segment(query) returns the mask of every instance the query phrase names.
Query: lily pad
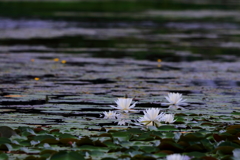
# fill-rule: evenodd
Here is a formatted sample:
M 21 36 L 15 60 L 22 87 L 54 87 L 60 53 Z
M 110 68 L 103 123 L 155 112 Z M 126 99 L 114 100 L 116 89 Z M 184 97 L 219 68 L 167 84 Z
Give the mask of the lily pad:
M 5 126 L 0 126 L 0 137 L 4 137 L 9 138 L 14 135 L 16 135 L 16 133 L 12 128 Z
M 51 156 L 50 160 L 85 160 L 84 156 L 83 155 L 76 152 L 71 152 L 61 151 L 57 153 L 56 153 Z

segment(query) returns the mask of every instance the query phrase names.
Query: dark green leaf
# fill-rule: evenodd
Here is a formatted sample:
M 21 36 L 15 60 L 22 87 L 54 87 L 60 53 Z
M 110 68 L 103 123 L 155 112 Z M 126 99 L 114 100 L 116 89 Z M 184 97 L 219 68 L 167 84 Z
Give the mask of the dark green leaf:
M 8 155 L 4 153 L 0 153 L 0 160 L 8 160 L 9 159 Z
M 176 131 L 177 130 L 174 126 L 170 126 L 166 125 L 167 126 L 162 126 L 158 127 L 158 131 Z
M 54 154 L 50 159 L 51 160 L 85 160 L 84 156 L 83 155 L 76 152 L 69 152 L 65 151 L 61 151 L 59 152 Z
M 40 136 L 35 136 L 33 139 L 37 141 L 37 140 L 42 141 L 48 139 L 56 139 L 56 138 L 50 135 L 38 135 Z
M 8 138 L 2 137 L 0 137 L 0 144 L 8 143 L 12 143 L 11 142 Z
M 0 137 L 4 137 L 9 138 L 14 135 L 16 135 L 16 132 L 14 130 L 7 126 L 0 126 Z

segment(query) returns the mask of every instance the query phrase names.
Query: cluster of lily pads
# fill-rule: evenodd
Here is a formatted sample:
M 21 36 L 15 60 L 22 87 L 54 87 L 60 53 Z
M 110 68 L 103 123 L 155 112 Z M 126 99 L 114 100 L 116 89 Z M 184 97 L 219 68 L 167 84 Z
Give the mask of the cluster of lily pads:
M 130 122 L 129 117 L 129 113 L 139 112 L 138 111 L 133 109 L 137 103 L 138 102 L 136 102 L 131 105 L 133 99 L 131 98 L 117 98 L 119 99 L 114 102 L 118 105 L 116 107 L 112 105 L 110 106 L 118 111 L 113 111 L 103 112 L 104 118 L 107 119 L 118 119 L 118 125 L 125 125 L 125 124 Z M 174 114 L 167 114 L 164 112 L 159 112 L 162 110 L 159 108 L 150 108 L 143 111 L 144 115 L 144 116 L 136 120 L 136 125 L 153 126 L 157 127 L 161 126 L 161 122 L 169 123 L 173 123 L 177 120 L 174 119 Z M 168 93 L 168 96 L 164 97 L 167 99 L 168 103 L 163 103 L 160 105 L 166 105 L 170 106 L 167 108 L 172 109 L 184 109 L 184 108 L 180 106 L 184 106 L 188 104 L 184 102 L 187 100 L 182 98 L 182 94 L 178 93 Z M 167 155 L 167 160 L 187 160 L 191 159 L 187 156 L 178 154 L 173 154 L 168 156 Z
M 169 103 L 161 103 L 161 106 L 168 105 L 170 109 L 181 109 L 181 111 L 170 110 L 175 114 L 168 114 L 159 108 L 149 108 L 145 110 L 138 110 L 136 106 L 137 102 L 133 102 L 133 98 L 120 98 L 116 100 L 117 106 L 111 106 L 115 111 L 104 112 L 104 119 L 79 116 L 74 125 L 63 124 L 42 126 L 35 127 L 31 126 L 20 126 L 14 129 L 6 126 L 0 127 L 0 159 L 49 160 L 90 160 L 94 159 L 99 160 L 158 160 L 156 159 L 168 160 L 239 160 L 240 154 L 240 125 L 234 123 L 239 119 L 240 112 L 234 112 L 230 115 L 218 116 L 210 116 L 207 118 L 202 114 L 197 114 L 189 112 L 181 106 L 187 105 L 186 100 L 182 98 L 182 94 L 176 93 L 170 93 L 165 97 Z M 127 125 L 125 126 L 107 126 L 104 122 L 104 127 L 101 122 L 110 121 L 117 121 L 118 125 Z M 231 121 L 227 120 L 232 115 Z
M 174 114 L 168 114 L 165 112 L 161 112 L 161 108 L 149 108 L 143 111 L 144 115 L 134 120 L 131 119 L 130 116 L 131 113 L 138 113 L 141 111 L 139 110 L 135 110 L 135 106 L 138 102 L 132 103 L 133 99 L 131 98 L 119 98 L 114 102 L 118 105 L 116 107 L 112 105 L 110 107 L 117 110 L 115 111 L 106 111 L 100 116 L 106 119 L 116 121 L 117 119 L 118 125 L 124 125 L 129 124 L 133 121 L 136 123 L 132 123 L 139 126 L 146 126 L 146 128 L 151 126 L 155 127 L 159 127 L 162 126 L 162 121 L 166 124 L 170 124 L 175 122 Z M 168 102 L 166 103 L 161 103 L 162 106 L 169 106 L 168 109 L 179 110 L 184 110 L 186 109 L 181 106 L 185 106 L 189 103 L 185 103 L 187 99 L 183 99 L 182 94 L 178 93 L 168 93 L 168 96 L 165 97 Z M 185 155 L 177 154 L 171 154 L 166 156 L 166 160 L 189 160 L 192 158 L 190 157 Z M 233 158 L 238 159 L 235 157 L 240 157 L 240 149 L 236 149 L 232 151 L 234 156 Z

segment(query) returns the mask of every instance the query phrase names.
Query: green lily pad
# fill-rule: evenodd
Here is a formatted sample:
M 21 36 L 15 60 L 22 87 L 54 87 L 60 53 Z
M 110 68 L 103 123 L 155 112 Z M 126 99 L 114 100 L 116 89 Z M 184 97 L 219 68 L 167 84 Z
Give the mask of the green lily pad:
M 165 125 L 167 126 L 162 126 L 158 127 L 158 131 L 177 131 L 177 129 L 173 126 L 169 126 Z
M 54 154 L 52 155 L 54 156 L 51 156 L 50 160 L 85 160 L 84 156 L 83 155 L 78 153 L 79 152 L 73 152 L 61 151 L 59 152 L 58 152 Z
M 4 137 L 0 137 L 0 144 L 9 143 L 11 143 L 11 139 L 10 141 L 9 139 Z
M 92 141 L 89 137 L 86 137 L 88 136 L 82 138 L 78 141 L 77 142 L 76 144 L 79 146 L 86 145 L 94 145 L 93 139 Z
M 9 156 L 8 155 L 4 153 L 0 153 L 0 159 L 3 160 L 8 160 L 9 158 Z
M 189 156 L 189 157 L 193 157 L 198 158 L 206 156 L 205 155 L 205 153 L 199 152 L 190 152 L 185 154 Z
M 9 138 L 14 135 L 16 135 L 16 132 L 11 128 L 7 126 L 0 126 L 0 137 L 4 137 Z
M 183 146 L 180 145 L 173 141 L 174 140 L 168 139 L 162 139 L 160 145 L 157 147 L 161 150 L 169 150 L 175 152 L 183 152 L 184 150 Z
M 48 139 L 56 139 L 56 138 L 50 135 L 41 135 L 37 136 L 34 136 L 33 139 L 37 141 L 37 140 L 42 141 Z

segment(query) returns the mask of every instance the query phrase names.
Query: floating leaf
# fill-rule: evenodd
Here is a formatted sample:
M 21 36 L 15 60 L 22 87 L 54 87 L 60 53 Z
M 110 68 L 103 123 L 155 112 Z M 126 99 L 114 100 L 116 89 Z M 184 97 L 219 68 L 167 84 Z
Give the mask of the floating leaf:
M 41 141 L 42 145 L 43 144 L 45 143 L 50 144 L 58 144 L 60 142 L 57 140 L 52 138 L 48 138 Z
M 12 143 L 11 142 L 8 138 L 2 137 L 0 137 L 0 144 L 8 143 Z
M 232 152 L 235 148 L 236 147 L 228 146 L 220 146 L 218 147 L 212 152 L 216 153 L 227 154 L 231 155 L 234 153 Z
M 97 140 L 95 141 L 94 142 L 94 146 L 103 147 L 109 147 L 107 145 L 98 140 Z
M 77 142 L 76 144 L 79 146 L 86 145 L 94 145 L 94 142 L 88 137 L 84 137 L 82 138 L 78 141 Z
M 9 138 L 14 135 L 16 135 L 16 132 L 14 130 L 7 126 L 0 126 L 0 137 L 4 137 Z
M 139 128 L 131 128 L 127 130 L 129 133 L 134 134 L 139 134 L 143 133 L 143 130 Z
M 70 134 L 66 133 L 62 134 L 59 134 L 59 138 L 75 138 L 77 137 Z
M 40 152 L 41 157 L 43 157 L 47 158 L 56 153 L 58 152 L 54 150 L 44 150 Z
M 162 139 L 160 145 L 157 147 L 161 150 L 169 150 L 175 152 L 180 152 L 180 153 L 184 151 L 184 148 L 183 147 L 172 140 L 170 139 Z
M 200 144 L 196 144 L 192 145 L 186 148 L 185 149 L 186 152 L 206 152 L 205 148 Z
M 28 156 L 23 160 L 45 160 L 45 158 L 43 157 L 29 156 Z
M 8 155 L 4 153 L 0 153 L 0 159 L 3 160 L 8 160 L 9 159 Z
M 62 151 L 58 152 L 54 154 L 53 155 L 50 159 L 51 160 L 85 160 L 84 156 L 83 155 L 78 153 L 79 152 L 73 152 Z
M 221 136 L 217 134 L 213 134 L 214 139 L 218 142 L 219 142 L 225 139 L 226 138 L 224 138 Z
M 68 146 L 70 145 L 71 146 L 74 142 L 78 142 L 80 140 L 73 138 L 62 138 L 58 141 L 61 143 Z
M 40 127 L 37 128 L 34 128 L 34 132 L 38 133 L 42 131 L 43 131 L 45 130 Z
M 177 130 L 174 126 L 170 126 L 166 125 L 167 126 L 162 126 L 158 127 L 158 131 L 176 131 Z
M 205 137 L 200 133 L 189 133 L 185 135 L 181 135 L 180 139 L 178 140 L 181 141 L 187 141 L 188 142 L 199 141 Z
M 169 154 L 172 154 L 174 152 L 170 151 L 169 152 L 165 150 L 166 151 L 159 151 L 154 154 L 155 156 L 160 157 L 165 157 Z M 167 152 L 169 153 L 166 153 Z
M 190 152 L 185 154 L 189 156 L 189 157 L 193 157 L 198 158 L 206 156 L 205 155 L 205 153 L 199 152 Z
M 54 129 L 49 132 L 51 134 L 55 132 L 58 133 L 61 131 L 58 129 Z
M 109 157 L 105 157 L 105 158 L 100 159 L 102 160 L 117 160 L 117 159 Z
M 117 132 L 111 132 L 113 138 L 117 138 L 121 140 L 121 141 L 125 141 L 129 140 L 129 139 L 131 135 L 127 132 L 119 131 Z
M 205 156 L 200 158 L 202 159 L 200 160 L 219 160 L 213 157 Z M 223 160 L 223 159 L 222 158 L 222 160 Z M 228 160 L 229 160 L 229 159 L 228 158 Z
M 40 140 L 38 141 L 42 141 L 48 139 L 56 139 L 56 138 L 50 135 L 40 135 L 38 136 L 34 136 L 33 139 L 37 141 Z
M 156 158 L 149 156 L 139 155 L 135 155 L 135 156 L 130 159 L 133 160 L 156 160 Z
M 229 146 L 237 148 L 240 148 L 240 144 L 239 146 L 238 144 L 227 141 L 220 143 L 219 146 Z
M 154 146 L 140 146 L 139 149 L 144 152 L 148 153 L 152 153 L 158 151 L 158 150 L 159 149 Z
M 240 125 L 232 125 L 226 128 L 227 132 L 229 130 L 236 129 L 240 130 Z

